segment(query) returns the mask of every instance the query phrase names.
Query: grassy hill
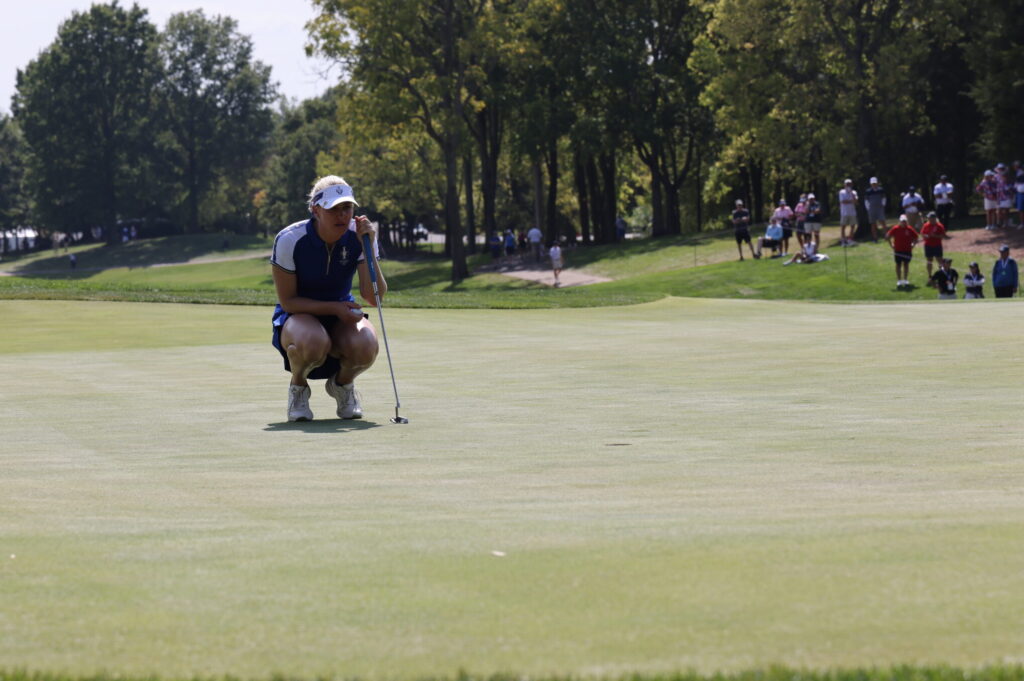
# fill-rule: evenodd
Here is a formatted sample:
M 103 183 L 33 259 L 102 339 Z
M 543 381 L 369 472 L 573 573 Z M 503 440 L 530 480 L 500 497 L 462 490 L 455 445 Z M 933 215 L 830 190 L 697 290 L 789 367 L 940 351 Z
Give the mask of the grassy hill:
M 555 290 L 541 284 L 478 270 L 491 260 L 481 253 L 470 258 L 471 270 L 479 272 L 454 286 L 450 281 L 450 264 L 442 256 L 424 251 L 414 259 L 387 259 L 381 264 L 390 284 L 388 306 L 432 308 L 553 308 L 638 304 L 667 296 L 822 301 L 933 301 L 936 292 L 926 286 L 925 262 L 920 252 L 911 267 L 912 289 L 896 290 L 891 253 L 886 243 L 866 243 L 847 249 L 836 246 L 836 229 L 825 229 L 821 249 L 830 259 L 819 264 L 783 266 L 781 259 L 737 260 L 732 234 L 723 232 L 662 239 L 631 240 L 620 244 L 571 248 L 567 253 L 567 266 L 612 279 L 606 283 Z M 47 251 L 2 264 L 9 276 L 0 278 L 0 298 L 78 299 L 245 304 L 272 304 L 275 299 L 268 261 L 271 241 L 255 236 L 198 235 L 160 238 L 115 245 L 85 245 L 71 249 L 79 261 L 73 270 L 66 254 Z M 996 257 L 953 252 L 952 256 L 963 271 L 967 261 L 977 259 L 986 272 Z

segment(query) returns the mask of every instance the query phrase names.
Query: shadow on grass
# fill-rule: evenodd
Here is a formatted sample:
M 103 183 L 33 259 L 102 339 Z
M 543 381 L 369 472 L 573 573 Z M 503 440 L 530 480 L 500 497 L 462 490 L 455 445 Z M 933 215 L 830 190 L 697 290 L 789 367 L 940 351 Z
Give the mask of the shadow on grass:
M 269 246 L 269 242 L 256 235 L 216 234 L 176 236 L 143 239 L 122 244 L 103 244 L 71 249 L 77 258 L 77 265 L 73 270 L 69 265 L 69 255 L 62 252 L 21 263 L 14 262 L 7 269 L 18 276 L 39 278 L 74 279 L 86 278 L 98 271 L 122 267 L 133 268 L 148 267 L 159 264 L 181 264 L 206 256 L 218 256 L 253 249 L 253 257 L 261 256 L 255 249 Z
M 317 433 L 330 434 L 366 430 L 384 425 L 371 420 L 361 419 L 355 420 L 329 419 L 300 422 L 279 422 L 267 424 L 265 431 L 300 431 L 306 433 Z

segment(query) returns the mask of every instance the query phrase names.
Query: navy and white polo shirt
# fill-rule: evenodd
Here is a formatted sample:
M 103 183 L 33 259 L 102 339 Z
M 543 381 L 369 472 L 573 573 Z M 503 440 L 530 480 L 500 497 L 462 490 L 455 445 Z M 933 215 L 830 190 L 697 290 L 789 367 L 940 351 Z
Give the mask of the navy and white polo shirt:
M 356 231 L 355 219 L 351 221 L 348 231 L 334 245 L 328 245 L 318 236 L 314 219 L 309 219 L 292 224 L 279 232 L 275 239 L 271 263 L 297 276 L 297 295 L 321 301 L 354 301 L 351 291 L 353 276 L 357 272 L 358 263 L 365 260 L 362 245 Z

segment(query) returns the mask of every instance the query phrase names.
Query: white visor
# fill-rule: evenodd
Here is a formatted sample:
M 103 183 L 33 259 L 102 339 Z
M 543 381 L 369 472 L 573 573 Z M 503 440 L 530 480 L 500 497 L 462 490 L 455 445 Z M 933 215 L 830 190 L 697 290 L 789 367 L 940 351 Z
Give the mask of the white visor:
M 347 184 L 335 184 L 327 187 L 322 191 L 313 196 L 310 205 L 318 205 L 325 209 L 329 210 L 341 203 L 348 202 L 356 206 L 360 205 L 356 202 L 351 186 Z

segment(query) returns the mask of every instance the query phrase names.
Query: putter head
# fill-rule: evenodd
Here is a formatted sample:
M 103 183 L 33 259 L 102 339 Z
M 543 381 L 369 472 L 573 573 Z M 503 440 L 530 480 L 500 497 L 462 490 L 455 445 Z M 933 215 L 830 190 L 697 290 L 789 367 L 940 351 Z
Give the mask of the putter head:
M 409 423 L 408 419 L 403 417 L 397 416 L 396 416 L 391 419 L 392 424 L 393 423 L 398 424 L 407 424 Z

